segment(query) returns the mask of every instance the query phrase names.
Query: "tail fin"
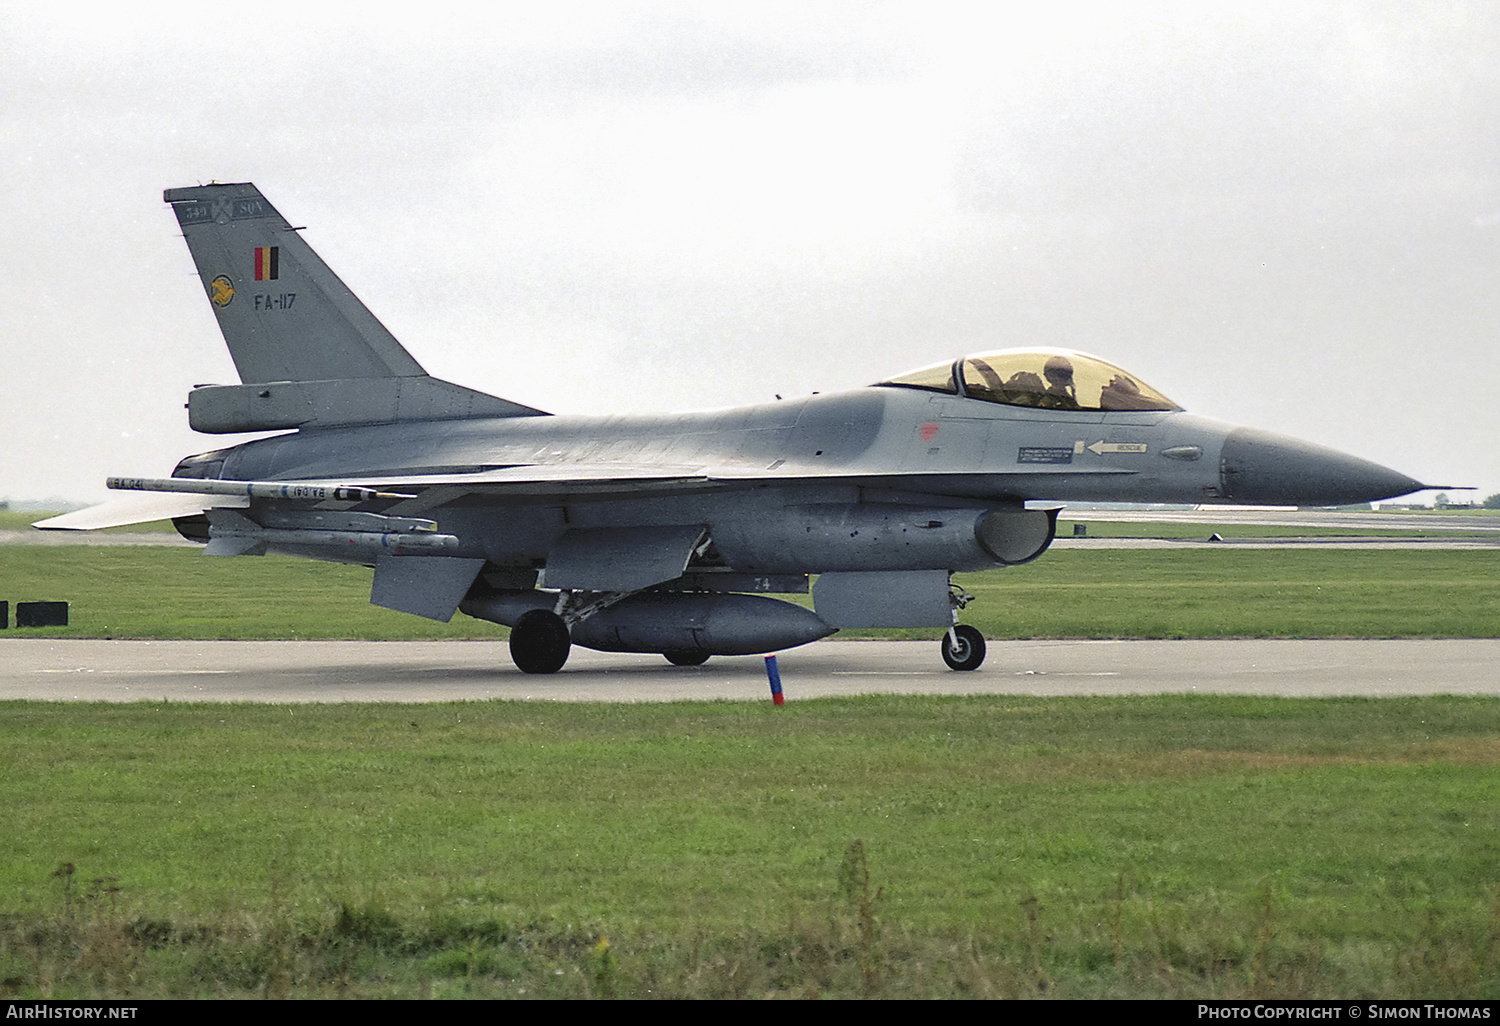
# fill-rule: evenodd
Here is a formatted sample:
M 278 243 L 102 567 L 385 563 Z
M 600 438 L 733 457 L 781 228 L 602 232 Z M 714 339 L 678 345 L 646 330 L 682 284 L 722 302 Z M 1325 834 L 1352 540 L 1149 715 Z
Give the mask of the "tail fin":
M 200 388 L 190 395 L 190 419 L 197 430 L 215 432 L 412 420 L 531 415 L 539 411 L 428 377 L 423 369 L 251 183 L 239 183 L 168 189 L 163 198 L 174 210 L 243 385 Z M 247 386 L 276 383 L 278 389 L 251 389 Z
M 163 198 L 172 205 L 243 383 L 383 377 L 421 376 L 425 372 L 251 183 L 168 189 Z

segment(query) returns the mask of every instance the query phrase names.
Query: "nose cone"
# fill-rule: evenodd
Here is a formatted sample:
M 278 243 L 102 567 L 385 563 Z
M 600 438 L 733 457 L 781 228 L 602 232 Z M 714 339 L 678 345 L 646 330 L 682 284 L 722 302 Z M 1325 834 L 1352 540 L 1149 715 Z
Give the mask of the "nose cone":
M 1233 502 L 1262 505 L 1334 506 L 1365 503 L 1422 490 L 1421 482 L 1375 463 L 1293 438 L 1247 428 L 1236 428 L 1227 435 L 1222 450 L 1220 470 L 1222 496 Z

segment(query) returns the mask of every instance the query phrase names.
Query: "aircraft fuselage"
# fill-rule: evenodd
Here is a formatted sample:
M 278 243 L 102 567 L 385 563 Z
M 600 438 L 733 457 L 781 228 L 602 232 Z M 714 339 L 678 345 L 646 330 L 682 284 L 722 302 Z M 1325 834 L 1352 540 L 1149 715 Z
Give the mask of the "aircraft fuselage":
M 423 513 L 462 542 L 455 554 L 524 565 L 543 559 L 562 532 L 571 529 L 705 523 L 725 564 L 752 572 L 799 572 L 910 567 L 916 551 L 925 567 L 968 571 L 998 564 L 964 538 L 965 529 L 922 528 L 924 544 L 892 547 L 842 529 L 880 533 L 880 520 L 860 513 L 904 511 L 884 528 L 887 534 L 933 520 L 928 511 L 1014 507 L 1027 502 L 1297 503 L 1331 505 L 1366 501 L 1417 484 L 1384 468 L 1335 451 L 1177 411 L 1088 411 L 1030 410 L 910 389 L 875 387 L 731 409 L 669 416 L 546 416 L 378 425 L 308 431 L 262 439 L 225 450 L 217 476 L 238 480 L 467 478 L 519 466 L 573 482 L 564 496 L 549 482 L 544 496 L 528 497 L 524 484 L 482 499 L 476 492 Z M 1293 496 L 1283 481 L 1305 481 Z

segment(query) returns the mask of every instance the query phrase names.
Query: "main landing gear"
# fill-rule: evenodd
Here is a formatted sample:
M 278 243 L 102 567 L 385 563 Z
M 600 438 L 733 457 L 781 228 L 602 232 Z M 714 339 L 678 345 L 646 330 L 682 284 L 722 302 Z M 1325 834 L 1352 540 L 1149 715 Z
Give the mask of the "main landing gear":
M 566 591 L 560 593 L 554 610 L 534 609 L 521 615 L 511 629 L 510 648 L 513 661 L 523 672 L 534 674 L 549 674 L 557 672 L 567 661 L 571 647 L 572 628 L 578 623 L 630 596 L 632 592 L 588 592 Z
M 951 576 L 949 583 L 953 625 L 944 636 L 941 645 L 942 658 L 951 669 L 962 671 L 976 670 L 983 662 L 986 655 L 985 639 L 979 630 L 971 626 L 957 623 L 959 613 L 974 597 L 952 582 Z
M 708 660 L 710 653 L 699 649 L 688 649 L 684 650 L 670 650 L 663 653 L 666 659 L 675 666 L 695 666 L 703 664 Z
M 515 665 L 525 673 L 548 674 L 558 671 L 567 661 L 571 646 L 569 629 L 561 616 L 549 610 L 539 609 L 523 614 L 512 629 L 510 636 L 510 651 Z
M 534 674 L 550 674 L 558 671 L 567 662 L 571 646 L 570 633 L 565 620 L 556 613 L 546 610 L 533 610 L 522 615 L 510 634 L 510 650 L 515 665 L 524 672 Z M 688 667 L 701 665 L 709 659 L 711 653 L 698 649 L 667 650 L 663 655 L 672 665 Z

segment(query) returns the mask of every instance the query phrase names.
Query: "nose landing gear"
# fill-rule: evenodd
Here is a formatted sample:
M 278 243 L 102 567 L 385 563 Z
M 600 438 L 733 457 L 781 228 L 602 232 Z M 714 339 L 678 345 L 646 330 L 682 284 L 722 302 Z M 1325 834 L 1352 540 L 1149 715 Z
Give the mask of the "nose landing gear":
M 985 639 L 979 630 L 971 626 L 957 623 L 959 613 L 974 597 L 950 580 L 950 601 L 952 608 L 953 625 L 944 636 L 941 645 L 942 658 L 951 669 L 961 671 L 976 670 L 983 662 L 986 655 Z
M 977 669 L 982 663 L 986 655 L 986 643 L 981 633 L 974 627 L 967 625 L 954 625 L 944 637 L 942 643 L 942 656 L 945 662 L 951 669 L 965 671 Z

